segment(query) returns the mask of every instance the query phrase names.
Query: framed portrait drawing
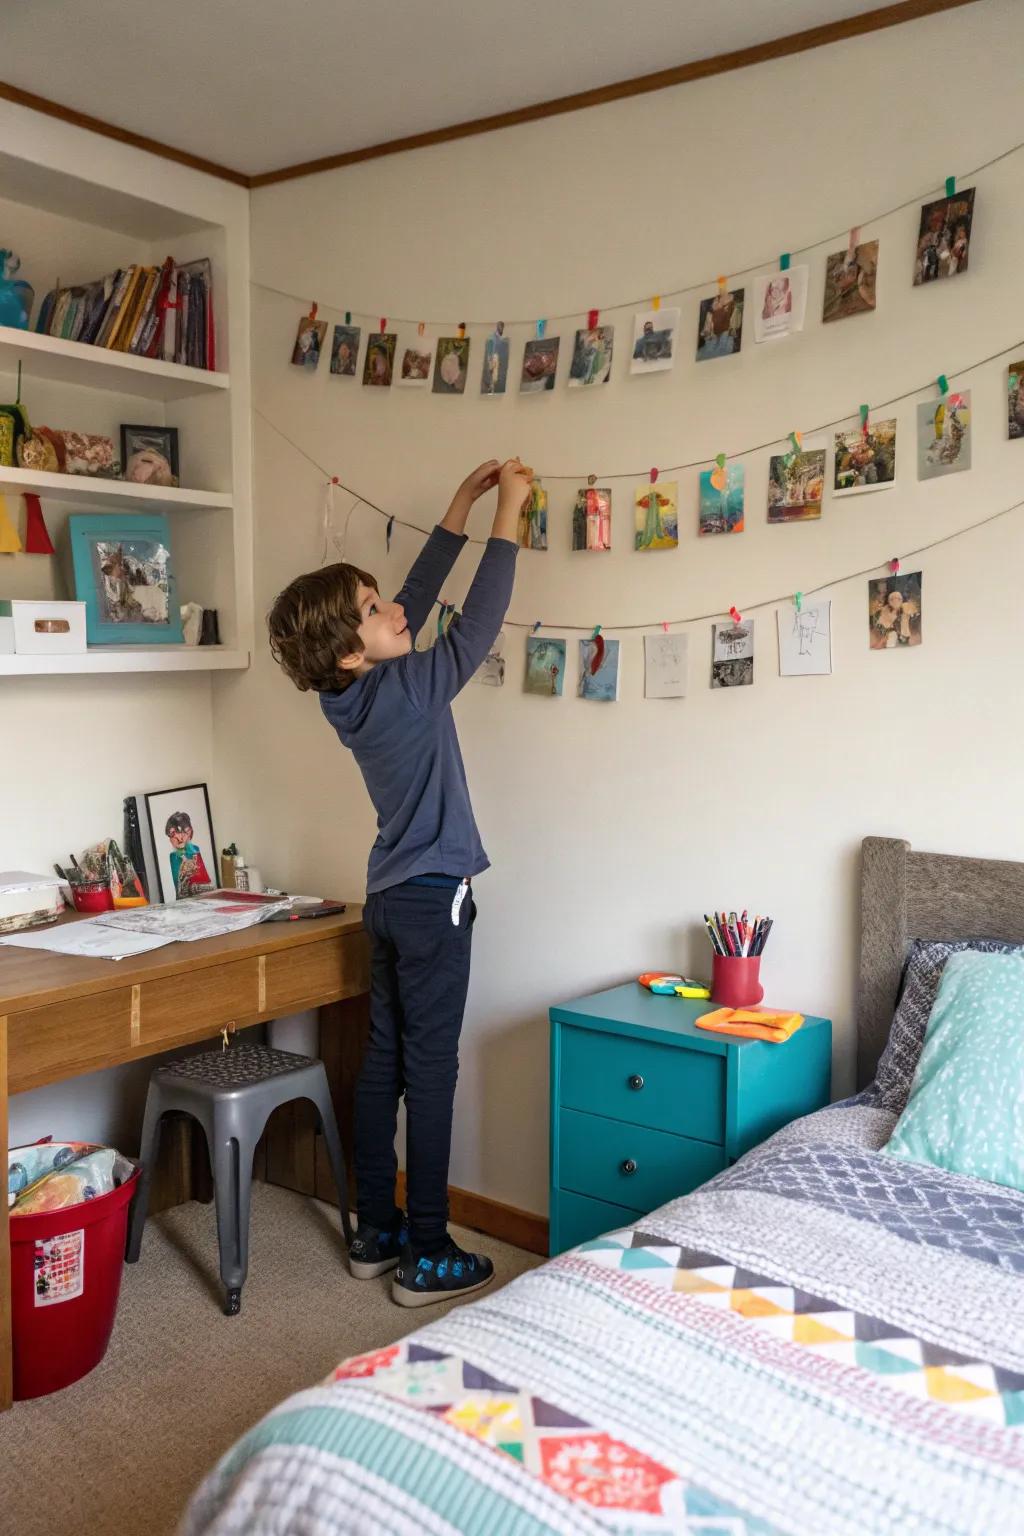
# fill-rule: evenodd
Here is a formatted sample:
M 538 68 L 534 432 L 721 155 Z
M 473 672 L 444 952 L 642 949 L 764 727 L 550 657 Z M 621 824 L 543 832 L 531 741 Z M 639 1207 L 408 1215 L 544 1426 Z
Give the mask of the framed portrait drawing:
M 145 794 L 145 801 L 160 888 L 160 901 L 172 903 L 217 887 L 216 874 L 218 867 L 207 786 L 201 783 Z
M 167 487 L 179 485 L 179 430 L 173 427 L 120 424 L 120 435 L 122 475 L 128 482 Z
M 183 634 L 173 566 L 168 518 L 162 514 L 103 513 L 99 514 L 72 514 L 68 520 L 75 597 L 86 603 L 86 636 L 89 645 L 182 644 Z

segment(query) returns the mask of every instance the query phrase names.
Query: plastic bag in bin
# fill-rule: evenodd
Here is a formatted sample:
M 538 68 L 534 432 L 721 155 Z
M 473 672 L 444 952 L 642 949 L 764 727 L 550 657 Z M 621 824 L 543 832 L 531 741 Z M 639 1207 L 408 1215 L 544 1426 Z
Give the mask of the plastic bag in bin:
M 111 1192 L 132 1175 L 134 1165 L 114 1149 L 84 1142 L 56 1142 L 46 1140 L 33 1145 L 8 1149 L 8 1202 L 11 1216 L 34 1214 L 70 1207 Z

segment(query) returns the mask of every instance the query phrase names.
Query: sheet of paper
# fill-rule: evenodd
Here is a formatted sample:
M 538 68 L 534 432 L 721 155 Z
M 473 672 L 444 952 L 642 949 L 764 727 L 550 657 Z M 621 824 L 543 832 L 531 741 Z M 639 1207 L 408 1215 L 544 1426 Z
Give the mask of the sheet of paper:
M 96 917 L 45 929 L 24 931 L 8 937 L 0 938 L 0 944 L 18 948 L 29 948 L 80 957 L 119 960 L 153 950 L 172 942 L 170 938 L 149 934 L 123 932 L 103 924 Z
M 831 649 L 830 601 L 818 603 L 803 603 L 799 611 L 794 604 L 777 610 L 780 668 L 780 676 L 798 676 L 830 674 L 832 670 Z
M 215 899 L 197 897 L 165 905 L 156 904 L 147 907 L 104 914 L 99 920 L 105 927 L 134 935 L 157 936 L 163 942 L 190 942 L 219 937 L 244 930 L 264 920 L 272 914 L 289 906 L 287 899 L 259 904 L 255 907 L 241 906 Z
M 688 636 L 672 632 L 644 635 L 645 665 L 645 698 L 676 698 L 686 696 L 687 687 L 688 655 Z
M 32 874 L 24 871 L 0 872 L 0 895 L 23 892 L 38 889 L 51 889 L 64 883 L 57 875 Z

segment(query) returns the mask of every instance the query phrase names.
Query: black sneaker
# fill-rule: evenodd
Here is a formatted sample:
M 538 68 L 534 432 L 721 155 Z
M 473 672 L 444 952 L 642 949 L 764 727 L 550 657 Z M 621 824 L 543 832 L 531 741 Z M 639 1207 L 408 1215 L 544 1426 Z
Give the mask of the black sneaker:
M 449 1239 L 446 1248 L 438 1255 L 416 1259 L 408 1245 L 403 1246 L 400 1265 L 392 1282 L 392 1299 L 400 1305 L 407 1307 L 425 1306 L 479 1290 L 490 1282 L 494 1273 L 493 1263 L 483 1255 L 465 1252 Z
M 396 1267 L 408 1238 L 406 1223 L 403 1215 L 395 1226 L 382 1229 L 360 1222 L 349 1249 L 349 1266 L 351 1274 L 358 1279 L 373 1279 Z

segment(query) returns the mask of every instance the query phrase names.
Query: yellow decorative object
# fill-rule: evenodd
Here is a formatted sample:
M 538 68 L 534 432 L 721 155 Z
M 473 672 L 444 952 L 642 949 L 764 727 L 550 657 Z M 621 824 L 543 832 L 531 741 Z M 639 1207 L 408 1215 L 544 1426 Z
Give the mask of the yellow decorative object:
M 17 530 L 8 513 L 5 498 L 0 493 L 0 553 L 10 554 L 22 552 L 23 545 Z

